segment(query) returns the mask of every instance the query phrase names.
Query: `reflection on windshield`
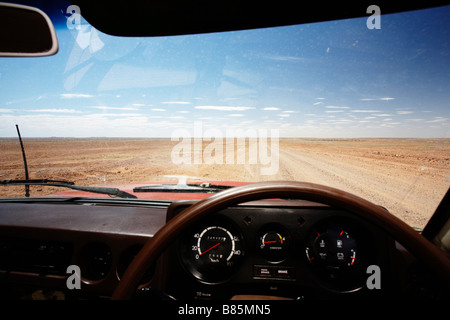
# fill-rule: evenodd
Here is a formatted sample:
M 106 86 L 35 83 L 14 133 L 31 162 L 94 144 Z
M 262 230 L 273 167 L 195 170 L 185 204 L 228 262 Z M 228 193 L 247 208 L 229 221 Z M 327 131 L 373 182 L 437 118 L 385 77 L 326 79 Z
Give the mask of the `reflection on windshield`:
M 356 194 L 383 206 L 413 226 L 423 227 L 449 186 L 450 139 L 449 72 L 450 6 L 379 17 L 380 29 L 368 27 L 366 18 L 276 28 L 198 35 L 150 38 L 125 38 L 108 36 L 96 30 L 81 17 L 75 25 L 63 24 L 57 27 L 60 51 L 54 58 L 0 59 L 1 119 L 0 133 L 2 150 L 0 179 L 23 179 L 23 165 L 14 125 L 20 125 L 29 164 L 30 178 L 70 180 L 79 185 L 112 185 L 127 188 L 127 184 L 176 183 L 181 179 L 199 182 L 246 182 L 283 179 L 307 181 L 336 187 Z M 31 196 L 49 195 L 61 191 L 57 187 L 31 187 Z M 1 197 L 24 196 L 22 187 L 1 187 Z

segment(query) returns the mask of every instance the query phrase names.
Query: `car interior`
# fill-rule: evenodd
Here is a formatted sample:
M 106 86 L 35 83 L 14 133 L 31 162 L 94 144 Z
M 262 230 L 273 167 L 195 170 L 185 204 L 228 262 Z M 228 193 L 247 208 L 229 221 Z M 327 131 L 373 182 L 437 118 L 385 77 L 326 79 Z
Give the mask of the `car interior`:
M 112 190 L 111 196 L 99 195 L 111 190 L 80 188 L 72 196 L 17 197 L 0 199 L 0 296 L 2 300 L 122 300 L 167 301 L 286 300 L 308 301 L 312 300 L 407 299 L 448 300 L 450 293 L 450 192 L 446 193 L 425 228 L 419 231 L 393 215 L 385 208 L 361 197 L 334 187 L 309 182 L 277 180 L 253 182 L 217 190 L 200 199 L 161 200 L 140 198 Z M 368 16 L 367 9 L 372 3 L 364 1 L 344 6 L 340 1 L 330 4 L 314 3 L 305 5 L 290 1 L 264 2 L 248 1 L 129 1 L 111 4 L 105 1 L 72 0 L 72 4 L 80 7 L 84 19 L 101 32 L 118 37 L 154 37 L 223 32 L 303 24 Z M 58 43 L 50 20 L 43 11 L 19 6 L 0 5 L 0 52 L 11 59 L 29 59 L 30 55 L 58 55 Z M 442 6 L 443 2 L 435 1 L 419 3 L 414 1 L 404 4 L 380 3 L 381 15 Z M 62 181 L 30 180 L 2 181 L 2 190 L 13 184 L 25 186 L 53 184 L 75 189 L 74 185 Z M 77 192 L 96 192 L 89 197 Z M 32 25 L 21 28 L 27 22 Z

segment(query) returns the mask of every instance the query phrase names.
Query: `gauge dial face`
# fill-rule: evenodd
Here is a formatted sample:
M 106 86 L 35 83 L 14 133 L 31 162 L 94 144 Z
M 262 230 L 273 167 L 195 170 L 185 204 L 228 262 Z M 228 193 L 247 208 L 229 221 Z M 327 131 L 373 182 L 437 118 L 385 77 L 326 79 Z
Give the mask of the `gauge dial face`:
M 283 231 L 273 230 L 267 230 L 269 231 L 263 232 L 259 239 L 259 246 L 265 259 L 271 262 L 278 262 L 283 260 L 287 257 L 289 248 L 289 238 Z
M 357 248 L 355 239 L 343 227 L 335 226 L 316 230 L 311 234 L 308 246 L 306 248 L 306 255 L 311 264 L 331 270 L 342 270 L 350 268 L 354 266 L 357 260 Z
M 342 291 L 358 289 L 365 283 L 365 267 L 367 263 L 365 256 L 367 249 L 362 231 L 354 228 L 351 223 L 347 223 L 340 221 L 330 220 L 319 225 L 310 232 L 305 249 L 306 257 L 312 267 L 313 270 L 325 284 L 331 288 Z
M 196 244 L 193 245 L 192 250 L 195 254 L 197 260 L 203 259 L 209 264 L 230 264 L 234 254 L 236 254 L 236 242 L 239 239 L 235 239 L 231 232 L 225 228 L 220 226 L 211 226 L 202 230 L 201 233 L 196 233 L 194 236 L 194 243 L 196 238 Z
M 202 226 L 188 233 L 187 238 L 181 245 L 183 247 L 182 254 L 182 260 L 187 269 L 191 273 L 197 278 L 204 281 L 213 283 L 222 282 L 229 278 L 238 265 L 240 258 L 243 254 L 242 245 L 242 239 L 238 232 L 228 225 L 220 223 Z

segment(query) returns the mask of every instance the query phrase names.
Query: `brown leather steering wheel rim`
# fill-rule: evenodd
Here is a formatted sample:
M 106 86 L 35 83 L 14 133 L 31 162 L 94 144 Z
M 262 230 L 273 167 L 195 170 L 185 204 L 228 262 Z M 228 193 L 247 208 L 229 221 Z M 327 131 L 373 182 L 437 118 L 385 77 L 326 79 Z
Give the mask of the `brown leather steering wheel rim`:
M 286 198 L 307 200 L 317 202 L 344 209 L 369 221 L 380 227 L 391 235 L 414 255 L 418 259 L 423 262 L 442 280 L 450 286 L 450 261 L 447 255 L 441 251 L 429 241 L 415 231 L 408 225 L 379 206 L 352 194 L 333 188 L 316 184 L 291 181 L 271 181 L 250 184 L 232 188 L 213 195 L 194 204 L 172 219 L 165 225 L 147 242 L 128 267 L 112 296 L 113 300 L 131 299 L 136 291 L 139 282 L 147 269 L 170 245 L 184 231 L 202 218 L 210 214 L 240 203 L 256 200 L 274 198 Z

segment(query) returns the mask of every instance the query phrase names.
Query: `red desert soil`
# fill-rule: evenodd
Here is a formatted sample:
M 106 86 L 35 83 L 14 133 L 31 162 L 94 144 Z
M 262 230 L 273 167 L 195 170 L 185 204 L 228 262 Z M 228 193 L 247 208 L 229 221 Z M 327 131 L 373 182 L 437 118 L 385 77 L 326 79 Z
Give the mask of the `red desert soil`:
M 248 148 L 238 151 L 247 153 L 247 161 L 243 164 L 174 164 L 171 157 L 172 150 L 178 143 L 168 139 L 94 138 L 92 139 L 24 139 L 30 178 L 41 178 L 69 180 L 81 185 L 107 185 L 121 183 L 141 183 L 157 181 L 178 181 L 173 176 L 187 176 L 212 181 L 217 180 L 234 181 L 289 180 L 307 181 L 335 187 L 355 194 L 383 206 L 412 226 L 421 228 L 425 225 L 450 185 L 450 139 L 279 139 L 279 152 L 278 171 L 272 175 L 260 175 L 260 166 L 248 162 Z M 0 180 L 9 179 L 24 179 L 24 172 L 20 146 L 18 139 L 0 139 L 1 154 L 0 163 Z M 31 196 L 41 196 L 61 191 L 62 188 L 31 186 Z M 0 197 L 23 196 L 23 187 L 9 187 L 1 186 Z M 209 144 L 204 142 L 203 150 Z

